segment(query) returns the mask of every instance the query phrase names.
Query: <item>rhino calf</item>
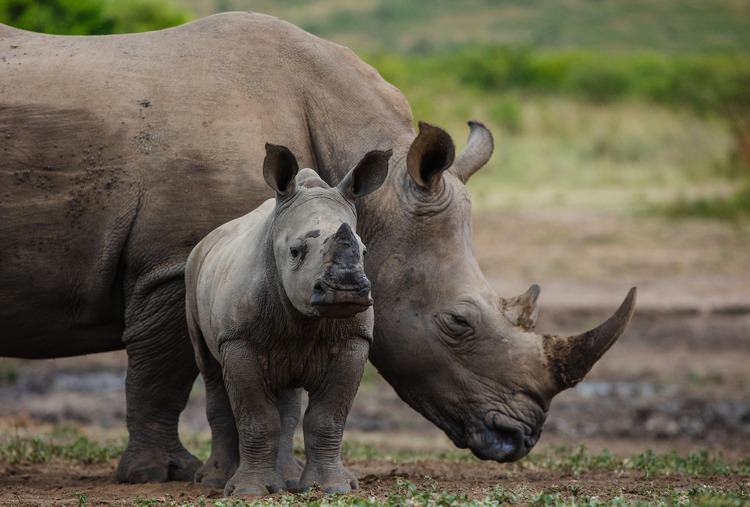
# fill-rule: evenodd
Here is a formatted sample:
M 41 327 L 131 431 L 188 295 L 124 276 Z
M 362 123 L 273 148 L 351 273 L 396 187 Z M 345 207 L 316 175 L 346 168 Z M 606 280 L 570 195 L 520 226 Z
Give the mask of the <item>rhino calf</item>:
M 260 495 L 296 485 L 301 492 L 316 484 L 326 492 L 344 492 L 357 487 L 357 479 L 341 464 L 340 449 L 344 424 L 359 384 L 372 340 L 373 313 L 370 285 L 363 268 L 364 247 L 356 234 L 355 200 L 376 190 L 386 179 L 390 151 L 371 151 L 332 189 L 310 168 L 299 171 L 297 160 L 288 148 L 267 144 L 263 170 L 265 180 L 276 192 L 276 199 L 269 199 L 257 209 L 214 230 L 194 248 L 186 263 L 187 322 L 198 365 L 206 383 L 208 421 L 212 432 L 211 458 L 196 473 L 196 481 L 209 486 L 224 487 L 224 495 Z M 292 456 L 292 435 L 300 414 L 300 388 L 309 392 L 309 404 L 302 423 L 307 464 L 303 467 Z

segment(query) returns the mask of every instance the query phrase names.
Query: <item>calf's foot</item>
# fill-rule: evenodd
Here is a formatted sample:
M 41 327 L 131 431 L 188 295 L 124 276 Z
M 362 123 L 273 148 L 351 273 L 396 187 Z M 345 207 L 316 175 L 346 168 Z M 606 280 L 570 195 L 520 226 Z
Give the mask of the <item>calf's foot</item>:
M 227 482 L 224 489 L 224 496 L 260 496 L 281 491 L 286 486 L 276 470 L 258 473 L 243 472 L 240 468 Z
M 308 465 L 305 469 L 297 487 L 293 490 L 301 493 L 309 491 L 315 485 L 319 486 L 322 491 L 327 494 L 348 492 L 354 489 L 358 489 L 358 482 L 355 476 L 339 462 L 338 464 L 330 467 L 317 467 Z

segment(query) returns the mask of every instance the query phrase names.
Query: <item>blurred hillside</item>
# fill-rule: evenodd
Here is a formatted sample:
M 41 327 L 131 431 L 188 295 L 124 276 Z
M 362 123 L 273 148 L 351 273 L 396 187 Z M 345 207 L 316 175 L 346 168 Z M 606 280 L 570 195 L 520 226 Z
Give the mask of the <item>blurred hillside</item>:
M 497 44 L 555 50 L 577 48 L 618 51 L 696 52 L 750 50 L 750 2 L 739 0 L 567 0 L 550 2 L 546 0 L 435 0 L 428 2 L 416 0 L 312 0 L 179 0 L 199 16 L 227 10 L 249 10 L 279 16 L 315 34 L 348 46 L 357 51 L 369 52 L 382 50 L 423 53 L 465 44 Z

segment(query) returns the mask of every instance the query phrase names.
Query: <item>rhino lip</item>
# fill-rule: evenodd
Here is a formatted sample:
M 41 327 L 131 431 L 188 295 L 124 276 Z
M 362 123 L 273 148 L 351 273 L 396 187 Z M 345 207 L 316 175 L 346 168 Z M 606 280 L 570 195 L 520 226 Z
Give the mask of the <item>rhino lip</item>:
M 370 282 L 365 278 L 363 283 L 354 285 L 350 285 L 332 284 L 324 280 L 319 280 L 314 284 L 312 296 L 309 303 L 323 316 L 350 316 L 363 311 L 373 305 L 370 289 Z

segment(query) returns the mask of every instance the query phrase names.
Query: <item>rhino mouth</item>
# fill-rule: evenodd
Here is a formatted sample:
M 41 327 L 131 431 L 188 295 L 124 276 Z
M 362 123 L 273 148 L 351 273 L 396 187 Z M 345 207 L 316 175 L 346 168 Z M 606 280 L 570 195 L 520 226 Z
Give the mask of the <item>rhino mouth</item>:
M 374 304 L 371 295 L 371 286 L 366 277 L 362 282 L 354 285 L 346 284 L 348 285 L 330 283 L 325 280 L 319 280 L 314 284 L 312 296 L 310 302 L 311 306 L 316 309 L 321 316 L 332 317 L 349 317 L 366 310 Z
M 501 462 L 509 462 L 518 460 L 527 455 L 534 446 L 538 440 L 538 436 L 525 436 L 521 430 L 515 429 L 485 428 L 471 434 L 468 440 L 468 447 L 477 458 L 484 460 L 491 460 Z
M 503 421 L 504 417 L 498 413 L 486 415 L 486 421 L 475 426 L 468 428 L 464 434 L 460 436 L 449 433 L 449 437 L 453 440 L 455 445 L 461 448 L 469 448 L 476 457 L 483 460 L 490 460 L 500 462 L 510 462 L 518 460 L 527 455 L 540 439 L 541 429 L 533 433 L 529 433 L 518 427 L 514 427 Z

